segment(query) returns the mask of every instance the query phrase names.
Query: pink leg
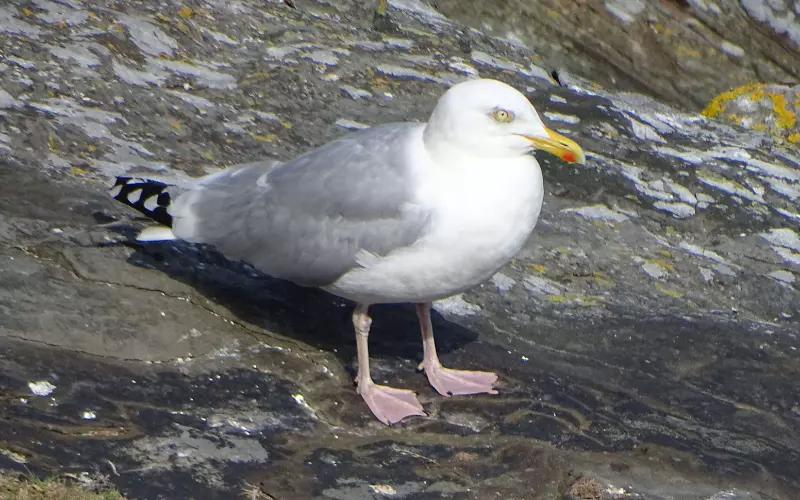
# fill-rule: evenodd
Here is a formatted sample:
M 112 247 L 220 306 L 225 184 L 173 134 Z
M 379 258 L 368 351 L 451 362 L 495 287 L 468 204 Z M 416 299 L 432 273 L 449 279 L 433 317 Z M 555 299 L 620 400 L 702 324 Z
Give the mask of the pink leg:
M 425 371 L 431 385 L 443 396 L 475 394 L 482 393 L 497 394 L 493 387 L 498 378 L 496 374 L 489 372 L 455 370 L 444 368 L 439 361 L 435 345 L 430 315 L 431 303 L 417 303 L 416 309 L 420 324 L 423 342 L 424 358 L 419 367 Z
M 359 304 L 353 314 L 353 322 L 356 334 L 358 362 L 358 370 L 357 379 L 358 391 L 373 413 L 382 422 L 388 425 L 399 421 L 408 416 L 416 415 L 425 416 L 422 407 L 413 391 L 394 388 L 375 384 L 370 376 L 368 346 L 368 336 L 372 321 L 368 314 L 368 305 Z

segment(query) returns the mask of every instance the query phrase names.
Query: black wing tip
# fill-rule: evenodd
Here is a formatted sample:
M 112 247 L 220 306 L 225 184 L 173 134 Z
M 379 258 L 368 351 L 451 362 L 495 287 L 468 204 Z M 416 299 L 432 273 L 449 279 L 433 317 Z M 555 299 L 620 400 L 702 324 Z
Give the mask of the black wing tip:
M 165 190 L 172 185 L 160 181 L 126 176 L 118 176 L 113 186 L 109 188 L 112 198 L 136 210 L 157 222 L 168 227 L 172 227 L 172 218 L 167 209 L 172 202 L 170 194 Z

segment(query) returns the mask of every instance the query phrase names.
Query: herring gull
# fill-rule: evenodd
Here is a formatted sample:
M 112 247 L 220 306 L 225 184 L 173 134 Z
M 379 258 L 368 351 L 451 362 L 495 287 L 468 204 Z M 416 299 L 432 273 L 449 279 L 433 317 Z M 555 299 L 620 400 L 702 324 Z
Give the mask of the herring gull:
M 246 261 L 271 276 L 322 289 L 357 303 L 352 318 L 357 340 L 357 390 L 379 421 L 390 424 L 409 416 L 425 414 L 414 392 L 373 383 L 369 370 L 368 338 L 371 322 L 368 307 L 378 303 L 415 303 L 422 336 L 423 360 L 420 366 L 436 391 L 445 396 L 497 392 L 493 387 L 498 377 L 493 373 L 443 368 L 436 351 L 430 316 L 431 302 L 461 293 L 491 277 L 523 247 L 539 218 L 543 197 L 542 172 L 532 150 L 544 150 L 570 162 L 584 162 L 584 151 L 573 141 L 547 128 L 528 99 L 514 88 L 497 80 L 477 79 L 456 84 L 441 97 L 427 123 L 396 123 L 355 131 L 286 162 L 262 161 L 235 166 L 197 180 L 181 189 L 157 181 L 119 177 L 111 195 L 164 225 L 143 230 L 137 239 L 146 241 L 172 239 L 213 245 L 230 259 Z

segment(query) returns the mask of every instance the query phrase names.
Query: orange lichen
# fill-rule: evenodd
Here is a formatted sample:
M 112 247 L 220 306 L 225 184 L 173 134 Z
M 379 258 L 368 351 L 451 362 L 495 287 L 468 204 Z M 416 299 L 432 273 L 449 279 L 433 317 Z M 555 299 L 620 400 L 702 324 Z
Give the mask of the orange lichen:
M 742 95 L 758 91 L 763 87 L 763 83 L 754 83 L 742 86 L 741 86 L 722 93 L 715 97 L 700 114 L 709 118 L 714 118 L 726 110 L 728 102 Z
M 758 88 L 750 93 L 749 97 L 752 101 L 757 102 L 764 98 L 765 93 L 763 89 L 764 88 Z
M 788 109 L 788 104 L 785 95 L 780 93 L 771 93 L 773 92 L 767 94 L 773 103 L 773 111 L 777 116 L 776 126 L 783 129 L 788 128 L 793 128 L 797 121 L 796 113 Z
M 527 266 L 539 273 L 545 272 L 546 268 L 544 265 L 539 264 L 527 264 Z
M 702 112 L 705 117 L 714 118 L 723 116 L 730 122 L 735 123 L 760 132 L 769 132 L 784 137 L 788 134 L 793 139 L 788 142 L 795 143 L 800 142 L 800 133 L 796 132 L 798 121 L 797 114 L 795 110 L 800 97 L 780 91 L 771 91 L 772 87 L 767 87 L 762 83 L 754 83 L 741 86 L 722 93 L 715 97 Z M 728 111 L 731 102 L 743 96 L 753 102 L 759 103 L 759 106 L 769 110 L 770 103 L 772 114 L 765 121 L 762 119 L 754 120 L 746 119 L 738 114 Z

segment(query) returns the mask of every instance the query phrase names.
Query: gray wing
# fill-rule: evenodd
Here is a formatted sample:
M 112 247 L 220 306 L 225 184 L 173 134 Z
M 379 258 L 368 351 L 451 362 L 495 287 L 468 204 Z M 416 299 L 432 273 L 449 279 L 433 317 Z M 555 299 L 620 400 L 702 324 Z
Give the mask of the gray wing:
M 188 241 L 212 244 L 229 258 L 246 261 L 268 274 L 309 286 L 326 286 L 357 265 L 356 254 L 363 250 L 378 255 L 385 255 L 397 248 L 410 245 L 422 235 L 431 215 L 413 202 L 409 159 L 404 148 L 417 124 L 392 124 L 355 132 L 302 155 L 287 163 L 260 162 L 233 167 L 201 180 L 198 185 L 179 197 L 171 208 L 174 235 Z

